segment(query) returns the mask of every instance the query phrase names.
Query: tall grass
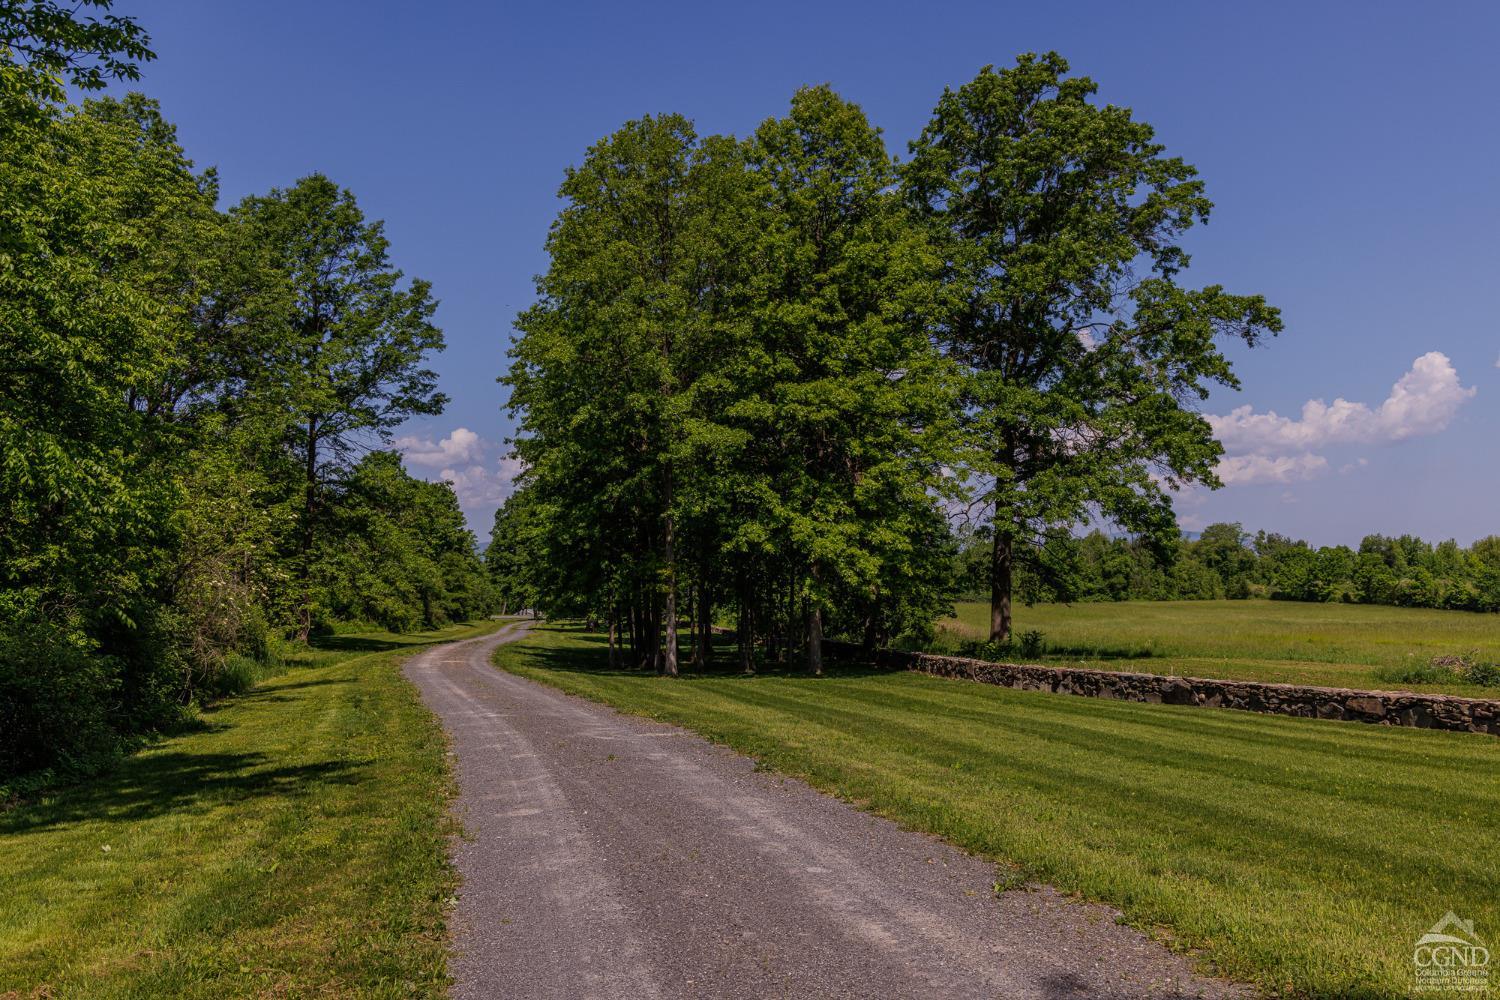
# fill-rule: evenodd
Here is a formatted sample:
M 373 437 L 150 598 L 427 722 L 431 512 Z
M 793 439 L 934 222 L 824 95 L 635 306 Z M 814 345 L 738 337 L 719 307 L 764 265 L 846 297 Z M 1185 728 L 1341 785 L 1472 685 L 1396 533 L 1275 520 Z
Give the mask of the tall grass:
M 1495 689 L 1443 672 L 1422 673 L 1434 657 L 1464 655 L 1480 661 L 1500 661 L 1500 615 L 1359 605 L 1250 600 L 1240 601 L 1136 602 L 1019 606 L 1014 613 L 1017 634 L 1032 630 L 1042 632 L 1042 660 L 1062 664 L 1156 673 L 1364 688 L 1398 685 L 1419 690 L 1492 698 Z M 979 603 L 958 604 L 956 616 L 939 623 L 935 649 L 951 652 L 987 636 L 989 607 Z

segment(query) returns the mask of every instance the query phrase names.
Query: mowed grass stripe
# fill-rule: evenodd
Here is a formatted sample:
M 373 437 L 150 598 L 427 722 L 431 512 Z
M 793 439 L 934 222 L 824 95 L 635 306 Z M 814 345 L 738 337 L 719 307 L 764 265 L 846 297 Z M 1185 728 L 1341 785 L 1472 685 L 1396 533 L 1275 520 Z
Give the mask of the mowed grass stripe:
M 1340 832 L 1328 833 L 1318 817 L 1327 811 L 1329 793 L 1178 762 L 1177 755 L 1197 748 L 1184 745 L 1154 746 L 1151 753 L 1122 752 L 1123 740 L 1112 740 L 1107 749 L 1118 765 L 1113 774 L 1082 772 L 1075 764 L 1096 756 L 1101 746 L 1080 738 L 1076 727 L 1053 722 L 1001 723 L 1014 736 L 1007 748 L 1040 747 L 1041 752 L 1006 760 L 973 727 L 946 725 L 941 736 L 903 722 L 901 711 L 861 710 L 858 700 L 850 710 L 834 710 L 840 700 L 838 687 L 831 685 L 814 717 L 827 736 L 871 738 L 876 732 L 895 743 L 896 752 L 928 763 L 933 780 L 941 783 L 940 796 L 957 804 L 981 793 L 990 778 L 1052 794 L 1087 788 L 1096 802 L 1107 802 L 1112 811 L 1130 813 L 1132 831 L 1147 841 L 1150 835 L 1198 834 L 1252 823 L 1269 838 L 1260 839 L 1266 851 L 1296 850 L 1311 842 L 1316 848 L 1305 852 L 1308 863 L 1317 866 L 1320 880 L 1336 878 L 1344 882 L 1367 871 L 1371 858 L 1382 858 L 1425 873 L 1436 881 L 1452 882 L 1482 874 L 1469 865 L 1455 866 L 1429 856 L 1422 864 L 1412 855 L 1390 856 L 1384 843 L 1359 832 L 1380 830 L 1400 813 L 1376 802 L 1351 803 L 1346 796 L 1336 795 L 1352 824 Z M 1194 781 L 1218 782 L 1213 801 L 1219 801 L 1226 791 L 1234 797 L 1229 805 L 1215 807 L 1194 791 Z M 1287 809 L 1283 817 L 1269 817 L 1249 803 L 1275 794 Z M 1188 769 L 1181 793 L 1159 787 L 1163 772 L 1176 776 Z M 786 707 L 785 697 L 745 699 L 750 704 Z M 1436 832 L 1440 824 L 1431 818 L 1424 823 L 1426 832 Z M 1473 834 L 1483 833 L 1477 822 Z
M 442 730 L 398 672 L 404 654 L 433 642 L 484 634 L 499 623 L 409 636 L 374 635 L 337 637 L 298 667 L 204 713 L 199 729 L 174 736 L 121 763 L 117 771 L 0 815 L 0 992 L 92 998 L 350 995 L 378 997 L 442 996 L 446 989 L 445 902 L 455 881 L 446 857 L 448 772 Z
M 1392 791 L 1429 794 L 1437 787 L 1445 798 L 1482 816 L 1500 815 L 1500 786 L 1486 790 L 1469 788 L 1454 781 L 1472 764 L 1474 741 L 1489 742 L 1494 737 L 1454 734 L 1454 753 L 1439 758 L 1426 752 L 1433 741 L 1417 730 L 1399 729 L 1411 746 L 1369 750 L 1374 743 L 1392 742 L 1389 729 L 1344 722 L 1335 727 L 1367 727 L 1376 740 L 1363 740 L 1357 731 L 1307 739 L 1302 721 L 1176 706 L 1157 706 L 1161 711 L 1142 712 L 1139 706 L 1121 702 L 1116 713 L 1093 704 L 1073 707 L 1046 693 L 1016 692 L 1014 701 L 1002 694 L 996 699 L 961 698 L 959 702 L 925 686 L 892 697 L 891 684 L 867 691 L 841 683 L 832 689 L 832 701 L 842 696 L 861 707 L 928 713 L 1076 745 L 1090 752 L 1098 748 L 1079 733 L 1108 739 L 1111 751 L 1156 766 L 1166 765 L 1217 777 L 1227 774 L 1275 790 L 1329 792 L 1330 779 L 1353 768 L 1336 792 L 1345 799 L 1380 805 L 1390 802 Z M 1376 762 L 1397 765 L 1409 784 L 1385 776 L 1378 785 L 1371 781 Z M 1272 750 L 1298 763 L 1274 771 L 1267 769 L 1258 755 Z M 1163 746 L 1170 746 L 1170 760 L 1163 756 Z
M 901 822 L 1020 868 L 1032 877 L 1119 906 L 1136 925 L 1158 929 L 1226 975 L 1292 995 L 1398 997 L 1411 992 L 1411 944 L 1450 907 L 1481 927 L 1500 928 L 1500 836 L 1500 741 L 1487 737 L 1023 692 L 913 674 L 839 674 L 819 680 L 789 675 L 685 677 L 676 681 L 610 670 L 595 638 L 551 627 L 498 654 L 498 665 L 620 708 L 681 724 Z

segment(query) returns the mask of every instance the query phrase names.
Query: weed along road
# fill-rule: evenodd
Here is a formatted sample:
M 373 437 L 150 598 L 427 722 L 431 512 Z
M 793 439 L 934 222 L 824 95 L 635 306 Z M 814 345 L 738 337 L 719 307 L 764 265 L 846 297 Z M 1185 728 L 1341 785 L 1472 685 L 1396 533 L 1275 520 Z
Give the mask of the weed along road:
M 467 833 L 453 844 L 463 883 L 453 920 L 455 997 L 591 997 L 1073 997 L 1108 998 L 1240 996 L 1237 986 L 1195 976 L 1184 959 L 1112 919 L 1113 913 L 1039 888 L 998 893 L 994 866 L 755 767 L 753 761 L 678 729 L 638 719 L 499 671 L 488 662 L 497 644 L 524 637 L 526 624 L 519 623 L 491 636 L 436 648 L 411 659 L 405 671 L 452 734 L 459 785 L 458 813 Z

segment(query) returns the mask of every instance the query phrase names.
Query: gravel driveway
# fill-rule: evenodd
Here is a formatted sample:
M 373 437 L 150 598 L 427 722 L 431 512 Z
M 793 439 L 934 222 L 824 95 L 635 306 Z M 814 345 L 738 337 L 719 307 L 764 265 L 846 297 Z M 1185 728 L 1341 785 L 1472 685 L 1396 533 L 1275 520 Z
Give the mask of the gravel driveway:
M 460 793 L 457 810 L 468 834 L 452 845 L 463 883 L 454 919 L 454 995 L 461 998 L 890 997 L 1122 998 L 1243 996 L 1239 987 L 1194 975 L 1184 960 L 1115 921 L 1111 909 L 1074 902 L 1046 888 L 994 894 L 995 866 L 785 779 L 755 770 L 753 761 L 677 728 L 635 718 L 499 671 L 488 664 L 495 646 L 524 636 L 524 622 L 483 638 L 437 647 L 410 660 L 405 670 L 452 735 Z

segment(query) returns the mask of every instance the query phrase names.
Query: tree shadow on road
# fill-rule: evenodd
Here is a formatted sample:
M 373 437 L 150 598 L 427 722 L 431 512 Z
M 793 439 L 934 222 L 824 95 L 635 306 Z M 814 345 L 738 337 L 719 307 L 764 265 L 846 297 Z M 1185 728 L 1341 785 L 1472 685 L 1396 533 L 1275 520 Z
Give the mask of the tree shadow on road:
M 380 632 L 333 634 L 314 634 L 309 637 L 308 646 L 311 651 L 367 653 L 385 652 L 451 641 L 462 636 L 443 634 L 458 632 L 475 622 L 454 622 L 435 631 L 403 633 Z

